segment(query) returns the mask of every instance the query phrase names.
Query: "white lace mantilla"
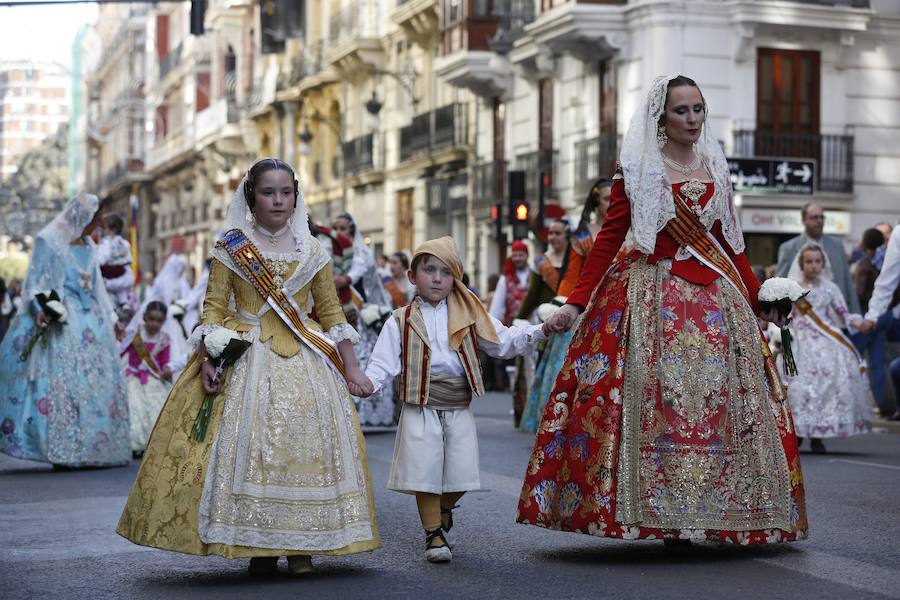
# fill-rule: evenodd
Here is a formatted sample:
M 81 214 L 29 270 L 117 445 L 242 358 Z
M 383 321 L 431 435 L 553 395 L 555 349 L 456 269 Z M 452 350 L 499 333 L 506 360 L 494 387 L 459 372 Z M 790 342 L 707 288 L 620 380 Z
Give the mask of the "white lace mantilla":
M 657 139 L 657 124 L 665 106 L 668 82 L 677 76 L 662 76 L 655 79 L 645 100 L 634 114 L 622 145 L 620 160 L 624 175 L 624 184 L 631 208 L 631 228 L 636 246 L 642 253 L 652 254 L 655 248 L 657 235 L 675 215 L 671 183 L 668 179 Z M 702 211 L 700 219 L 709 230 L 717 220 L 721 223 L 723 235 L 734 253 L 744 251 L 743 235 L 733 207 L 730 174 L 724 153 L 705 125 L 694 149 L 711 175 L 715 184 L 714 194 Z M 690 256 L 681 249 L 675 259 L 683 259 Z

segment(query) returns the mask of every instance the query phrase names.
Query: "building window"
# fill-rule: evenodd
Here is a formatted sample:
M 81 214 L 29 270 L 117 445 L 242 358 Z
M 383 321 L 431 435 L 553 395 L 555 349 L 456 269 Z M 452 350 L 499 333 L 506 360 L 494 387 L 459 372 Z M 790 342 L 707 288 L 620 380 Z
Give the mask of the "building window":
M 820 56 L 818 52 L 760 48 L 758 56 L 757 79 L 757 128 L 775 131 L 791 131 L 813 133 L 818 133 L 819 125 L 820 91 Z
M 805 157 L 819 159 L 820 65 L 820 52 L 759 48 L 757 67 L 757 120 L 754 149 L 756 155 Z

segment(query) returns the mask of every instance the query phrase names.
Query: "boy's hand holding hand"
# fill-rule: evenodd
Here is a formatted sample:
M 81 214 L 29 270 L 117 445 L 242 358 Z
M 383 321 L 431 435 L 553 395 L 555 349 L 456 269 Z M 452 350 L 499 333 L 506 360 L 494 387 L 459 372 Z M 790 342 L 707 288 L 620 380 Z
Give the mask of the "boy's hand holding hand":
M 348 387 L 351 394 L 358 397 L 369 397 L 374 391 L 374 386 L 361 369 L 355 367 L 347 369 L 346 376 Z
M 560 333 L 569 330 L 572 325 L 577 319 L 581 312 L 576 305 L 566 304 L 558 310 L 544 323 L 545 333 Z

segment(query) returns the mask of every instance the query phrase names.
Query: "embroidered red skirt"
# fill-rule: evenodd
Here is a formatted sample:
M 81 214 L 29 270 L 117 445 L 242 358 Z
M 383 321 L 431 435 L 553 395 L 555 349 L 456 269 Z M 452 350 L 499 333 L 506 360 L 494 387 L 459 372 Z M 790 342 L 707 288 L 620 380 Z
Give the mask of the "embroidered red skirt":
M 702 287 L 672 275 L 667 261 L 651 265 L 636 251 L 610 268 L 584 313 L 542 417 L 520 497 L 517 521 L 547 528 L 624 539 L 686 539 L 755 544 L 805 539 L 807 527 L 802 475 L 790 411 L 780 384 L 767 378 L 756 319 L 738 292 L 721 279 Z

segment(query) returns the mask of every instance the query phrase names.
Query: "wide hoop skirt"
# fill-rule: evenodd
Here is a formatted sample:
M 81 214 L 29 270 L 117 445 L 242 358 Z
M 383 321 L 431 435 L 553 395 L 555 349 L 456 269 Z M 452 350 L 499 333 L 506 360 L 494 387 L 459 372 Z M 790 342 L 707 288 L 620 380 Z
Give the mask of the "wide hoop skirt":
M 687 539 L 758 544 L 804 539 L 807 532 L 803 482 L 793 424 L 784 391 L 762 353 L 756 317 L 738 292 L 721 278 L 704 287 L 671 275 L 669 261 L 648 264 L 646 257 L 634 251 L 609 269 L 583 314 L 541 420 L 520 497 L 517 521 L 542 527 L 622 539 Z

